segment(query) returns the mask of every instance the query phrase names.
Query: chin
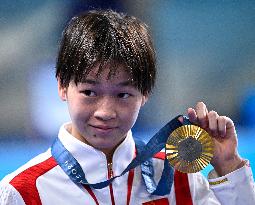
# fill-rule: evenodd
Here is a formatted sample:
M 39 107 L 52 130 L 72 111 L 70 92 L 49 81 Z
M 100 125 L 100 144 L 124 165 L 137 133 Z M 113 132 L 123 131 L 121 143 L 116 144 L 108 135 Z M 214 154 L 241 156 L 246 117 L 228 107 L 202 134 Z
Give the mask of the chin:
M 113 148 L 119 143 L 114 144 L 116 143 L 113 144 L 112 142 L 114 141 L 110 140 L 106 140 L 105 138 L 99 138 L 101 139 L 92 140 L 90 144 L 94 147 L 100 149 L 108 149 Z
M 96 133 L 94 132 L 95 133 L 90 133 L 89 137 L 84 138 L 87 144 L 88 144 L 94 147 L 95 148 L 100 150 L 105 149 L 110 150 L 114 149 L 120 144 L 122 143 L 125 138 L 126 137 L 118 137 L 122 135 L 118 134 L 113 134 L 113 133 L 109 135 L 109 134 Z

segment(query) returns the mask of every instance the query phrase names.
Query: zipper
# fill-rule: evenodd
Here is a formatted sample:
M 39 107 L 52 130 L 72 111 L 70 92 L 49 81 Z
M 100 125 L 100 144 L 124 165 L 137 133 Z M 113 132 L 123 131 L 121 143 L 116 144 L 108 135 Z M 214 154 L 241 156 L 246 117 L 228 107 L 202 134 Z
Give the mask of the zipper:
M 114 175 L 112 167 L 112 161 L 111 163 L 107 163 L 108 175 L 108 179 L 112 178 Z M 112 205 L 115 205 L 115 203 L 113 191 L 112 182 L 109 186 L 111 199 Z
M 108 171 L 108 179 L 112 178 L 113 176 L 112 163 L 107 163 Z

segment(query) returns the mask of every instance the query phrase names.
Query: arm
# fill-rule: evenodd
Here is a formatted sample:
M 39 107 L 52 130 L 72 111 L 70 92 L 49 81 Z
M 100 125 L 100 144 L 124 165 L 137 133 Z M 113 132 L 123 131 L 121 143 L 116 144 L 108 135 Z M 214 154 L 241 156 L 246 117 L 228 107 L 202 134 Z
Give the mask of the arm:
M 210 189 L 212 189 L 215 195 L 222 204 L 230 204 L 234 205 L 243 204 L 255 204 L 255 194 L 253 178 L 251 173 L 251 169 L 246 165 L 246 161 L 241 158 L 238 153 L 237 148 L 237 137 L 235 127 L 233 121 L 229 118 L 225 116 L 219 116 L 216 111 L 212 111 L 208 112 L 205 104 L 201 102 L 198 102 L 195 108 L 188 108 L 188 114 L 189 118 L 192 123 L 196 124 L 206 130 L 212 137 L 214 141 L 215 147 L 214 156 L 211 163 L 214 168 L 214 177 L 212 173 L 209 178 L 210 185 Z
M 230 173 L 220 177 L 216 172 L 217 171 L 213 170 L 209 173 L 208 178 L 210 186 L 210 188 L 214 193 L 215 195 L 222 204 L 237 204 L 254 205 L 255 203 L 255 189 L 254 182 L 250 166 L 249 167 L 249 162 L 247 161 L 244 166 Z

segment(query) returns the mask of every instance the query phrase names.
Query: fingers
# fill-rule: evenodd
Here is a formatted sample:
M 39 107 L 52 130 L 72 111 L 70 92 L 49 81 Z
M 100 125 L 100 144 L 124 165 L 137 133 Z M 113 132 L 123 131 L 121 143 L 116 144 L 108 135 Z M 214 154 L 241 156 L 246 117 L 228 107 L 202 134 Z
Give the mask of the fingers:
M 228 129 L 234 128 L 234 124 L 232 120 L 229 118 L 225 116 L 219 116 L 217 112 L 212 110 L 213 111 L 208 112 L 206 105 L 202 102 L 198 102 L 195 108 L 196 109 L 190 108 L 189 107 L 187 111 L 190 122 L 199 126 L 203 128 L 207 131 L 214 137 L 225 137 Z
M 197 116 L 196 111 L 192 108 L 188 108 L 188 111 L 187 111 L 190 122 L 194 124 L 197 124 Z
M 219 132 L 218 131 L 218 120 L 219 116 L 217 112 L 213 111 L 210 111 L 208 114 L 209 128 L 210 132 L 213 136 L 217 136 Z
M 205 104 L 202 102 L 198 102 L 196 106 L 196 110 L 198 122 L 202 128 L 207 128 L 208 126 L 208 111 Z
M 180 123 L 181 121 L 182 125 L 184 121 L 183 116 L 180 116 L 178 119 Z
M 224 116 L 219 116 L 217 120 L 218 121 L 218 125 L 219 135 L 221 137 L 225 137 L 228 130 L 232 131 L 231 132 L 231 135 L 234 135 L 235 133 L 235 129 L 233 121 L 228 117 Z
M 195 108 L 196 109 L 190 108 L 188 108 L 188 116 L 190 120 L 191 123 L 196 124 L 203 128 L 206 128 L 208 125 L 208 111 L 205 104 L 202 102 L 198 102 Z
M 217 119 L 218 125 L 218 129 L 219 135 L 220 137 L 224 137 L 226 133 L 226 122 L 227 124 L 225 116 L 219 116 Z

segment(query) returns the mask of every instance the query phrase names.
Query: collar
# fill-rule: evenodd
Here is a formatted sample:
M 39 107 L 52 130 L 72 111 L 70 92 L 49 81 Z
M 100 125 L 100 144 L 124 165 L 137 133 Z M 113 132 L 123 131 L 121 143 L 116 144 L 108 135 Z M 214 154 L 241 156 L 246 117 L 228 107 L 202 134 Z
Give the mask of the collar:
M 89 183 L 97 183 L 108 179 L 108 173 L 107 162 L 105 154 L 99 150 L 96 149 L 91 146 L 84 143 L 77 139 L 68 132 L 66 128 L 69 123 L 64 123 L 60 128 L 59 132 L 58 137 L 64 146 L 73 156 L 79 163 L 82 168 Z M 135 154 L 135 144 L 132 135 L 131 131 L 129 131 L 125 139 L 116 149 L 113 155 L 112 164 L 112 168 L 114 175 L 118 175 L 122 173 L 122 172 L 132 160 Z

